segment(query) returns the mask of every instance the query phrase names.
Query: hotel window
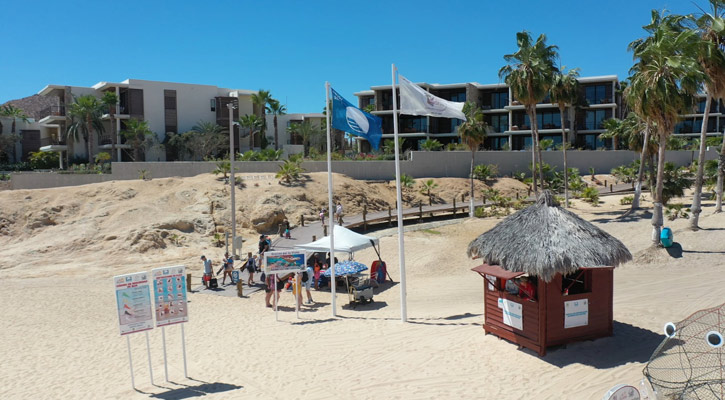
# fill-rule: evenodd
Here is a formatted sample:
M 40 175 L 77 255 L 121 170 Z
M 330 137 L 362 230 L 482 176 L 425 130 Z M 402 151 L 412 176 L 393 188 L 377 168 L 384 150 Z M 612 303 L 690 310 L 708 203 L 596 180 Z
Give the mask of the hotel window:
M 216 112 L 216 99 L 211 99 L 210 102 L 210 111 L 214 112 L 215 110 Z
M 610 110 L 586 110 L 584 130 L 594 130 L 603 129 L 603 121 L 609 117 Z
M 703 118 L 695 118 L 694 122 L 692 125 L 692 133 L 697 133 L 701 132 Z M 716 118 L 708 118 L 708 123 L 707 132 L 717 132 L 716 123 Z
M 501 150 L 507 147 L 508 141 L 508 137 L 490 137 L 492 138 L 488 138 L 488 147 L 492 150 Z
M 508 125 L 508 114 L 501 114 L 497 115 L 491 115 L 487 116 L 487 122 L 491 127 L 494 132 L 498 133 L 502 133 L 508 130 L 509 126 Z
M 452 93 L 450 97 L 450 101 L 459 102 L 465 102 L 466 100 L 466 96 L 465 91 L 463 91 L 456 93 Z
M 595 86 L 587 86 L 585 89 L 585 93 L 587 102 L 591 105 L 607 103 L 611 103 L 611 99 L 607 97 L 608 85 L 597 85 Z
M 450 133 L 457 132 L 458 125 L 459 127 L 463 121 L 459 119 L 453 118 L 454 119 L 450 119 Z
M 561 128 L 561 122 L 560 115 L 559 111 L 538 111 L 537 114 L 537 121 L 539 129 L 557 129 Z
M 401 116 L 399 120 L 401 133 L 422 133 L 427 132 L 427 117 L 415 117 Z
M 492 109 L 502 109 L 509 105 L 508 90 L 503 92 L 495 92 L 491 94 L 492 102 L 491 100 Z

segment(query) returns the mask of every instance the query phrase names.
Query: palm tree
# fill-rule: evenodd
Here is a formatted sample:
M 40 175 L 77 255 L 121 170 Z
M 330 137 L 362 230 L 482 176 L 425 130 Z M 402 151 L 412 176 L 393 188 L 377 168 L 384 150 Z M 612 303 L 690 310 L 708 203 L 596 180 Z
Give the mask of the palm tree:
M 606 132 L 600 135 L 600 138 L 610 138 L 626 144 L 630 151 L 640 152 L 640 162 L 638 172 L 638 177 L 636 181 L 634 197 L 630 209 L 625 215 L 630 213 L 639 208 L 644 171 L 645 160 L 650 156 L 657 152 L 657 142 L 652 140 L 651 131 L 651 126 L 647 125 L 635 112 L 630 111 L 624 120 L 612 119 L 605 120 L 603 125 Z M 646 141 L 647 146 L 643 145 Z M 626 100 L 632 102 L 632 100 Z
M 631 69 L 632 76 L 631 83 L 626 92 L 627 98 L 631 101 L 630 106 L 647 123 L 655 128 L 659 142 L 657 163 L 656 190 L 654 194 L 654 211 L 652 219 L 653 230 L 652 240 L 655 245 L 659 245 L 662 223 L 663 186 L 665 153 L 668 138 L 680 116 L 690 110 L 695 101 L 695 95 L 700 85 L 706 79 L 695 56 L 697 35 L 693 30 L 683 29 L 681 16 L 660 14 L 653 9 L 651 23 L 643 28 L 651 35 L 647 38 L 634 41 L 629 45 L 637 62 Z
M 524 104 L 526 112 L 531 122 L 532 134 L 532 164 L 534 169 L 536 168 L 538 155 L 539 178 L 543 190 L 543 169 L 541 161 L 541 152 L 538 140 L 538 127 L 536 115 L 536 104 L 544 100 L 548 93 L 552 83 L 552 76 L 557 70 L 555 62 L 558 56 L 557 52 L 558 46 L 550 46 L 546 44 L 546 36 L 542 33 L 534 43 L 532 37 L 528 31 L 523 31 L 516 34 L 518 49 L 515 53 L 504 55 L 504 59 L 509 64 L 499 69 L 499 76 L 510 87 L 514 97 Z M 535 172 L 534 170 L 533 184 L 535 193 L 537 193 Z
M 72 137 L 77 141 L 80 133 L 87 144 L 88 160 L 89 165 L 93 165 L 94 161 L 93 150 L 95 146 L 94 138 L 104 132 L 104 128 L 101 119 L 103 112 L 104 106 L 99 99 L 94 96 L 89 94 L 73 98 L 75 102 L 70 105 L 67 113 L 71 120 L 68 130 L 68 136 Z
M 368 104 L 362 109 L 366 112 L 371 113 L 377 110 L 375 104 Z
M 287 130 L 290 135 L 296 135 L 302 137 L 304 152 L 304 156 L 308 156 L 309 149 L 313 141 L 317 144 L 318 140 L 325 134 L 324 130 L 320 126 L 313 124 L 308 120 L 301 123 L 291 123 Z
M 426 181 L 421 183 L 421 185 L 420 192 L 427 195 L 429 200 L 429 206 L 432 206 L 432 198 L 431 191 L 439 186 L 438 185 L 433 179 L 429 179 Z
M 562 146 L 564 166 L 564 183 L 565 207 L 569 208 L 568 179 L 568 165 L 566 151 L 567 146 L 570 141 L 565 129 L 565 123 L 564 112 L 567 104 L 572 106 L 576 103 L 579 93 L 579 87 L 577 77 L 579 76 L 578 69 L 572 69 L 565 73 L 563 66 L 561 70 L 553 74 L 554 80 L 550 89 L 552 102 L 556 103 L 560 112 L 562 135 Z
M 253 104 L 257 107 L 257 114 L 261 121 L 262 125 L 259 132 L 263 138 L 266 132 L 266 111 L 267 105 L 270 99 L 272 99 L 270 92 L 266 90 L 260 89 L 255 95 L 254 92 L 251 96 L 251 100 Z
M 16 123 L 17 119 L 21 119 L 24 122 L 28 123 L 28 117 L 22 109 L 15 107 L 11 103 L 0 108 L 0 116 L 5 117 L 12 118 L 11 131 L 11 140 L 14 142 L 12 146 L 13 152 L 13 160 L 17 163 L 17 156 L 15 143 L 18 139 L 15 134 L 16 127 Z M 0 123 L 0 134 L 2 134 L 2 129 Z
M 273 120 L 274 132 L 275 150 L 279 150 L 278 141 L 278 115 L 282 115 L 286 114 L 286 105 L 281 105 L 279 101 L 275 99 L 271 99 L 268 101 L 268 105 L 266 109 L 268 111 L 274 116 Z
M 721 99 L 725 96 L 725 55 L 722 50 L 725 40 L 725 14 L 722 0 L 710 0 L 712 14 L 703 11 L 703 15 L 698 18 L 690 17 L 700 34 L 701 40 L 699 44 L 698 60 L 702 69 L 708 78 L 704 85 L 706 92 L 706 101 L 701 130 L 698 162 L 690 221 L 690 229 L 699 230 L 699 217 L 702 210 L 701 205 L 701 196 L 704 172 L 708 122 L 711 104 L 714 97 Z
M 464 104 L 463 111 L 466 116 L 467 120 L 457 127 L 457 133 L 463 143 L 468 147 L 471 152 L 471 157 L 470 172 L 469 176 L 470 180 L 470 199 L 471 203 L 468 215 L 473 216 L 473 211 L 474 185 L 473 181 L 474 177 L 474 166 L 475 152 L 484 141 L 489 128 L 485 120 L 483 112 L 478 107 L 475 103 L 469 101 Z
M 111 155 L 112 159 L 116 159 L 116 143 L 117 137 L 116 133 L 115 114 L 117 105 L 119 100 L 117 95 L 113 92 L 105 91 L 101 101 L 108 109 L 110 118 L 111 130 Z
M 121 135 L 126 139 L 127 143 L 134 150 L 133 161 L 140 161 L 141 157 L 141 151 L 148 147 L 149 141 L 153 134 L 153 132 L 149 129 L 147 121 L 138 120 L 134 118 L 130 118 L 126 123 L 125 129 L 121 131 Z
M 249 147 L 251 151 L 253 149 L 254 141 L 254 135 L 260 131 L 263 125 L 262 120 L 257 115 L 253 114 L 248 114 L 240 117 L 239 122 L 242 127 L 249 130 Z

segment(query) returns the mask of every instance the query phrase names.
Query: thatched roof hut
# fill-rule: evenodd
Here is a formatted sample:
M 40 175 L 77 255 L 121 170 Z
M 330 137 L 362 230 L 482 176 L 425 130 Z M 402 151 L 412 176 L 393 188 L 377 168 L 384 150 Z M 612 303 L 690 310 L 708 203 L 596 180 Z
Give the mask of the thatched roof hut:
M 480 258 L 487 264 L 499 266 L 507 271 L 527 273 L 549 282 L 558 273 L 565 275 L 584 267 L 615 266 L 632 259 L 631 254 L 622 242 L 575 214 L 561 207 L 550 192 L 544 191 L 539 197 L 536 203 L 506 218 L 492 229 L 481 235 L 470 243 L 467 252 L 469 257 Z

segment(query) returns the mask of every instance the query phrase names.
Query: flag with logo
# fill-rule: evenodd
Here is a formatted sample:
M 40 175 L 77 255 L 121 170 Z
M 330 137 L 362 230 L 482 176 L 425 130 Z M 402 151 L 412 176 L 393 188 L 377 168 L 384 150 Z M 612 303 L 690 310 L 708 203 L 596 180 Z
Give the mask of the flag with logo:
M 460 119 L 466 121 L 463 111 L 464 102 L 454 102 L 443 99 L 433 95 L 411 82 L 398 73 L 400 89 L 400 113 L 408 115 L 419 115 Z
M 382 119 L 365 112 L 354 106 L 346 100 L 333 89 L 331 87 L 332 101 L 332 126 L 337 129 L 362 137 L 368 140 L 374 149 L 378 149 L 382 134 Z

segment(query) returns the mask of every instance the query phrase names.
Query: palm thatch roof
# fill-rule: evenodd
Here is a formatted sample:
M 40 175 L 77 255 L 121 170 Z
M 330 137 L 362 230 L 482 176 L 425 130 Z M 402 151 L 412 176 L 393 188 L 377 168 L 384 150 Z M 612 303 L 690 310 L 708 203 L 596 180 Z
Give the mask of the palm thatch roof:
M 492 229 L 481 235 L 470 243 L 467 252 L 469 257 L 480 258 L 487 264 L 498 265 L 505 270 L 516 272 L 523 272 L 540 278 L 548 283 L 557 273 L 566 274 L 571 273 L 582 267 L 593 267 L 616 266 L 632 259 L 631 254 L 622 242 L 575 214 L 560 207 L 551 193 L 545 190 L 534 204 L 506 218 Z

